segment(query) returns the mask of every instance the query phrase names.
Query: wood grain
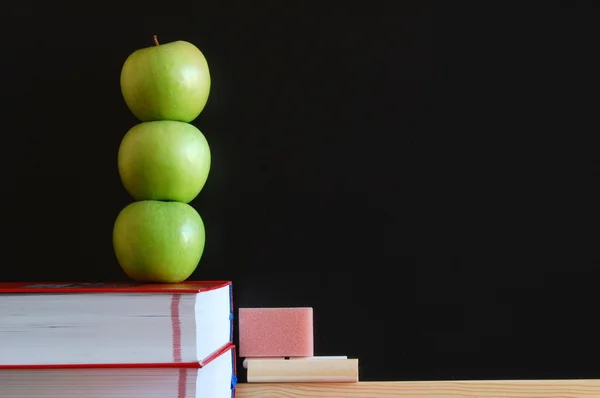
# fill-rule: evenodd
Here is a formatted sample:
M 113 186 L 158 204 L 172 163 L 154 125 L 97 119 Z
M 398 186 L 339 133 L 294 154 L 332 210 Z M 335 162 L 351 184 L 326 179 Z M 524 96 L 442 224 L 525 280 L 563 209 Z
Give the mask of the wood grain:
M 263 383 L 304 382 L 308 383 L 321 382 L 358 382 L 359 378 L 358 369 L 358 359 L 321 359 L 317 360 L 313 359 L 299 360 L 273 359 L 249 359 L 247 362 L 247 381 L 250 383 Z
M 377 398 L 399 398 L 403 397 L 420 398 L 567 398 L 585 398 L 600 397 L 600 380 L 520 380 L 516 381 L 501 380 L 497 381 L 445 381 L 423 382 L 369 382 L 347 383 L 240 383 L 237 387 L 236 398 L 326 398 L 333 397 L 340 398 L 344 397 Z

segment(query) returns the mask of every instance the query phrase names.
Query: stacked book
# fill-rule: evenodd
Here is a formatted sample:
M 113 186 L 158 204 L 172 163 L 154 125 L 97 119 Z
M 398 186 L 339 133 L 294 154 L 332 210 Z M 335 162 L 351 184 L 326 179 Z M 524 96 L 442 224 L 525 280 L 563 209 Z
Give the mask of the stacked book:
M 0 283 L 0 398 L 130 398 L 134 397 L 155 398 L 192 398 L 196 397 L 227 398 L 234 397 L 236 384 L 235 349 L 232 343 L 233 317 L 231 283 L 227 281 L 210 281 L 173 284 L 67 284 Z

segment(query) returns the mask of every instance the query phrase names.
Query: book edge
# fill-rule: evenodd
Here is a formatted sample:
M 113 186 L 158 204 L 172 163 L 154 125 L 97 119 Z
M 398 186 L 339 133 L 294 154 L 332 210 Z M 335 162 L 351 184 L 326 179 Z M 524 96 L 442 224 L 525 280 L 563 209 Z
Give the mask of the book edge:
M 22 282 L 8 283 L 0 283 L 0 294 L 29 293 L 40 293 L 44 294 L 59 293 L 68 293 L 72 294 L 83 293 L 166 293 L 195 294 L 218 289 L 226 286 L 230 286 L 233 282 L 224 280 L 216 280 L 214 281 L 193 281 L 183 282 L 179 284 L 142 284 L 135 286 L 131 286 L 125 282 L 111 283 L 104 284 L 113 286 L 75 287 L 26 287 L 37 285 L 77 285 L 77 283 L 62 283 L 58 282 L 50 283 Z M 195 288 L 194 284 L 199 284 Z

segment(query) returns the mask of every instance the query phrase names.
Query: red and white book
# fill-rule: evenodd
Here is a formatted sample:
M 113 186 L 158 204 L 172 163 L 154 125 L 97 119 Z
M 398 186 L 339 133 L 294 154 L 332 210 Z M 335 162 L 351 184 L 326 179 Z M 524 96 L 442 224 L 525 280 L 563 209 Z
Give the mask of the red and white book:
M 216 351 L 232 342 L 233 322 L 233 309 L 231 281 L 198 281 L 171 284 L 99 283 L 0 283 L 0 365 L 47 365 L 108 364 L 205 363 Z
M 110 364 L 40 365 L 0 366 L 0 398 L 131 398 L 135 397 L 156 398 L 235 398 L 236 375 L 235 346 L 229 344 L 206 359 L 204 363 L 130 364 Z

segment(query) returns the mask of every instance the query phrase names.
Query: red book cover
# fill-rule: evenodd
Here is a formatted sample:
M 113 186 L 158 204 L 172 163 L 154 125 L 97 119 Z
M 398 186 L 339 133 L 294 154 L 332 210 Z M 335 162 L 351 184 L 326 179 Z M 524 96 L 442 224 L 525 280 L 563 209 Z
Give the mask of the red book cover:
M 220 288 L 226 286 L 231 285 L 231 281 L 187 281 L 182 283 L 170 284 L 162 284 L 119 282 L 115 283 L 47 283 L 25 282 L 0 283 L 0 293 L 101 293 L 166 293 L 177 294 L 188 293 L 193 294 Z
M 24 365 L 0 365 L 0 370 L 5 369 L 75 369 L 112 368 L 201 368 L 209 364 L 216 358 L 228 351 L 232 350 L 233 355 L 235 355 L 235 347 L 233 343 L 229 343 L 216 351 L 208 357 L 203 362 L 163 363 L 130 363 L 124 364 L 120 363 L 116 364 L 112 364 L 108 363 L 104 364 L 64 364 Z M 234 372 L 236 366 L 234 360 Z
M 17 366 L 0 366 L 0 372 L 5 371 L 34 371 L 32 372 L 64 369 L 68 371 L 70 369 L 81 369 L 86 370 L 114 368 L 115 369 L 124 369 L 131 368 L 135 369 L 146 368 L 174 368 L 179 369 L 179 375 L 176 387 L 177 391 L 177 396 L 186 397 L 189 391 L 186 391 L 187 380 L 188 374 L 185 369 L 193 368 L 202 369 L 221 356 L 230 355 L 231 361 L 231 370 L 232 374 L 231 379 L 230 392 L 232 398 L 236 397 L 237 376 L 236 361 L 236 353 L 234 343 L 230 343 L 216 351 L 202 363 L 178 363 L 180 364 L 167 363 L 147 364 L 149 363 L 137 364 L 88 364 L 66 365 L 41 365 L 25 366 L 21 365 Z
M 158 364 L 152 363 L 139 364 L 73 365 L 56 365 L 56 367 L 70 368 L 87 367 L 201 367 L 205 364 L 210 362 L 214 357 L 220 355 L 218 350 L 199 363 L 187 363 L 181 359 L 181 329 L 179 319 L 181 294 L 196 294 L 226 287 L 229 288 L 231 304 L 230 311 L 230 341 L 233 341 L 233 308 L 232 281 L 216 280 L 214 281 L 189 281 L 173 284 L 158 284 L 127 282 L 105 283 L 62 283 L 58 282 L 52 283 L 20 282 L 0 283 L 0 301 L 3 294 L 28 293 L 50 294 L 81 293 L 95 294 L 100 293 L 133 293 L 172 294 L 171 307 L 171 321 L 173 332 L 172 342 L 173 350 L 173 363 Z M 23 365 L 23 367 L 36 368 L 52 367 L 55 365 Z M 0 365 L 1 369 L 15 366 Z

